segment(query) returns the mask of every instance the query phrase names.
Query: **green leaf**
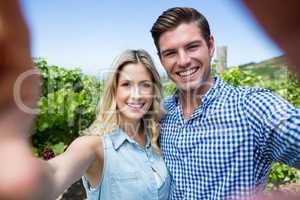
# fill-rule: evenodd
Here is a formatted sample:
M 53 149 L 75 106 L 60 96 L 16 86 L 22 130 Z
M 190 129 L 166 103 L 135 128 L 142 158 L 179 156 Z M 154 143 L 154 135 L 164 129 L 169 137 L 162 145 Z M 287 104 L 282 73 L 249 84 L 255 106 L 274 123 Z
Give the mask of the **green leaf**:
M 56 155 L 58 155 L 64 152 L 65 144 L 62 142 L 56 144 L 52 146 L 51 147 L 51 148 L 55 154 Z

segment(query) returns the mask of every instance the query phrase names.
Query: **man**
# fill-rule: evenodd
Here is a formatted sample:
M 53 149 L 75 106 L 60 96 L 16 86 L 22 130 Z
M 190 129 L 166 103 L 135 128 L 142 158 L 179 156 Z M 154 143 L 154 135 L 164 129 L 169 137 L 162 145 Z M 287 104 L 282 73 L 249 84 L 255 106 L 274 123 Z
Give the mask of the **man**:
M 220 79 L 211 77 L 211 61 L 214 51 L 214 39 L 210 32 L 209 24 L 204 16 L 193 8 L 172 8 L 162 13 L 152 27 L 151 32 L 162 64 L 170 77 L 176 84 L 178 89 L 173 96 L 166 98 L 167 113 L 162 120 L 161 136 L 160 141 L 166 162 L 172 176 L 171 199 L 214 199 L 239 198 L 252 195 L 263 190 L 273 161 L 279 161 L 300 168 L 300 110 L 296 108 L 281 98 L 264 89 L 248 89 L 236 88 L 225 83 Z

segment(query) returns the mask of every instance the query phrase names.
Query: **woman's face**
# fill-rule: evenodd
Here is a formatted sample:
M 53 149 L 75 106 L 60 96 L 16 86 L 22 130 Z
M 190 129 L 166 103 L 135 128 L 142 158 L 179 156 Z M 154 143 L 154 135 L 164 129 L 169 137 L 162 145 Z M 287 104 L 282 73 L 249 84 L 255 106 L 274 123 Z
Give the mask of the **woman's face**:
M 125 65 L 122 69 L 119 74 L 119 79 L 117 85 L 117 90 L 116 99 L 117 107 L 125 121 L 136 123 L 147 113 L 153 101 L 153 84 L 152 79 L 150 74 L 144 65 L 139 63 L 137 64 L 132 63 Z

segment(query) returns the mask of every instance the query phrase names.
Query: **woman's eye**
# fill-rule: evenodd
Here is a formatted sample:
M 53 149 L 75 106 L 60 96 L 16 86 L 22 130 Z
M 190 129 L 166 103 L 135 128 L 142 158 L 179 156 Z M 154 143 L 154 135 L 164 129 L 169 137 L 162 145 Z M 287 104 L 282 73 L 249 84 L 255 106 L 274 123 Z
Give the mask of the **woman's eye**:
M 144 83 L 141 85 L 145 88 L 151 88 L 152 86 L 152 84 L 148 83 Z
M 124 82 L 126 83 L 122 83 L 121 86 L 124 87 L 129 87 L 130 85 L 131 84 Z

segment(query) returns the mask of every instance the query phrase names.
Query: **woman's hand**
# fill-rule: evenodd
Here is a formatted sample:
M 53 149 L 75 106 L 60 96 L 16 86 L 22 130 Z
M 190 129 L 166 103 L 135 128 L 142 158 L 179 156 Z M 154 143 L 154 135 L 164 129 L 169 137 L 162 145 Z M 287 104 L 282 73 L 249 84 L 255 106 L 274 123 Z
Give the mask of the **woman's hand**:
M 23 81 L 18 83 L 20 87 L 17 92 L 15 87 L 18 79 L 24 72 L 28 72 L 34 68 L 31 59 L 29 33 L 25 22 L 22 16 L 19 4 L 17 0 L 0 1 L 0 92 L 0 151 L 0 199 L 50 199 L 50 197 L 43 195 L 51 191 L 51 177 L 48 176 L 44 164 L 32 156 L 31 152 L 31 148 L 27 140 L 27 135 L 32 123 L 34 116 L 32 113 L 26 112 L 20 109 L 15 100 L 16 97 L 20 97 L 19 99 L 21 103 L 28 108 L 34 108 L 39 97 L 40 87 L 40 82 L 39 75 L 35 72 L 36 76 L 28 76 Z

